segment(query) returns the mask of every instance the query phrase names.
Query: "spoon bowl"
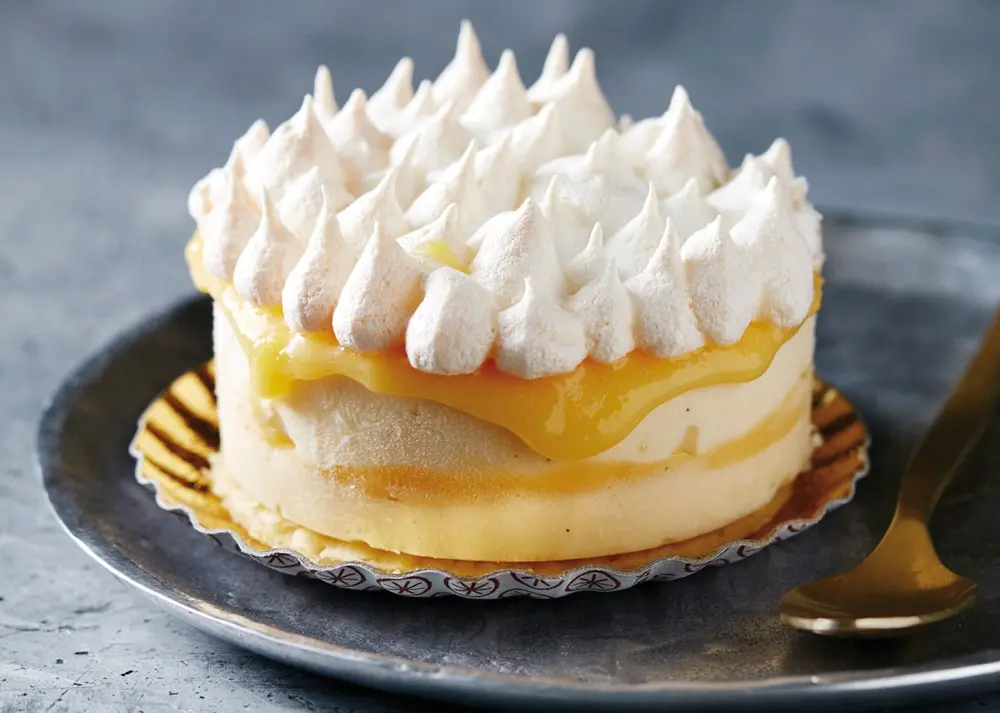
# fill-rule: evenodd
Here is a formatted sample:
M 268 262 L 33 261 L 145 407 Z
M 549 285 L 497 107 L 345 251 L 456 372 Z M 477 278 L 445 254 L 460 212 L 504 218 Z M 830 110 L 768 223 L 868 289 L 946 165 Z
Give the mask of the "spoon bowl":
M 890 533 L 869 557 L 853 570 L 807 584 L 786 594 L 779 603 L 782 620 L 793 627 L 831 636 L 888 637 L 951 617 L 965 610 L 976 601 L 978 588 L 975 582 L 953 572 L 941 563 L 922 524 L 912 522 L 890 528 Z

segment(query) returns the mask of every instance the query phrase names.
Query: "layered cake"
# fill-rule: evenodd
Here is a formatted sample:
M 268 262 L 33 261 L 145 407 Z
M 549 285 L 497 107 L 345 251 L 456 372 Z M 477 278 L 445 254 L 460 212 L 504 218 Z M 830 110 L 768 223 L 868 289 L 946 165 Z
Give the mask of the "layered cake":
M 356 89 L 340 107 L 325 67 L 295 115 L 272 131 L 260 120 L 236 141 L 228 160 L 194 187 L 189 206 L 198 228 L 186 251 L 194 282 L 214 299 L 214 349 L 221 448 L 212 466 L 212 487 L 238 524 L 263 544 L 292 548 L 320 562 L 353 547 L 436 559 L 515 563 L 598 558 L 656 548 L 730 526 L 773 504 L 808 463 L 814 445 L 810 418 L 815 316 L 820 304 L 821 222 L 792 166 L 788 144 L 780 139 L 733 170 L 682 87 L 675 88 L 664 115 L 635 122 L 616 118 L 597 83 L 593 52 L 582 48 L 571 61 L 566 37 L 556 37 L 537 82 L 526 88 L 513 53 L 505 50 L 491 73 L 471 26 L 462 25 L 455 57 L 436 79 L 413 86 L 413 62 L 404 58 L 371 97 Z

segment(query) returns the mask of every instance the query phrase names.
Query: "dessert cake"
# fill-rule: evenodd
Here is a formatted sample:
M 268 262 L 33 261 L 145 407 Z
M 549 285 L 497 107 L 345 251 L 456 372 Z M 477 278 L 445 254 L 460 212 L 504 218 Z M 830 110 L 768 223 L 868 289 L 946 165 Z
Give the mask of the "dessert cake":
M 491 73 L 470 24 L 463 23 L 455 57 L 436 79 L 413 86 L 413 62 L 404 58 L 371 97 L 358 89 L 339 107 L 325 67 L 295 115 L 272 131 L 259 120 L 235 144 L 227 162 L 195 185 L 188 203 L 198 228 L 186 251 L 193 279 L 214 301 L 214 349 L 221 448 L 212 465 L 212 487 L 236 521 L 259 541 L 323 560 L 351 544 L 426 558 L 512 563 L 587 559 L 640 551 L 718 530 L 769 506 L 807 465 L 814 446 L 810 419 L 815 316 L 820 304 L 821 222 L 781 138 L 733 171 L 682 87 L 675 88 L 664 115 L 635 122 L 615 117 L 596 80 L 593 52 L 582 48 L 571 61 L 566 37 L 556 37 L 537 82 L 525 88 L 513 52 L 505 51 Z

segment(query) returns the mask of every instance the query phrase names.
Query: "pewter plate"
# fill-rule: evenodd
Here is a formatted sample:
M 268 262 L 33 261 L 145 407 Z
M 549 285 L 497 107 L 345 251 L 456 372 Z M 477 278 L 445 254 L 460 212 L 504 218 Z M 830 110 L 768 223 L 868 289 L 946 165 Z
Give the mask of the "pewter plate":
M 135 481 L 128 443 L 141 410 L 180 373 L 210 357 L 210 309 L 204 298 L 182 303 L 127 332 L 68 377 L 43 415 L 38 442 L 39 470 L 51 504 L 72 539 L 111 572 L 167 610 L 217 636 L 286 663 L 387 690 L 480 705 L 582 710 L 802 710 L 805 706 L 837 709 L 893 705 L 1000 688 L 1000 517 L 1000 431 L 995 424 L 941 506 L 933 529 L 947 565 L 980 581 L 982 599 L 971 612 L 903 640 L 859 642 L 818 638 L 783 628 L 775 613 L 780 594 L 798 584 L 852 565 L 873 545 L 889 520 L 894 492 L 905 458 L 967 360 L 1000 297 L 1000 230 L 956 224 L 840 217 L 826 220 L 828 285 L 819 330 L 818 369 L 860 409 L 872 432 L 872 475 L 860 483 L 857 499 L 796 539 L 770 547 L 749 560 L 666 584 L 650 584 L 615 595 L 582 595 L 554 601 L 519 599 L 484 602 L 453 599 L 405 600 L 387 594 L 336 590 L 321 583 L 283 576 L 218 547 L 179 516 L 158 509 L 148 491 Z

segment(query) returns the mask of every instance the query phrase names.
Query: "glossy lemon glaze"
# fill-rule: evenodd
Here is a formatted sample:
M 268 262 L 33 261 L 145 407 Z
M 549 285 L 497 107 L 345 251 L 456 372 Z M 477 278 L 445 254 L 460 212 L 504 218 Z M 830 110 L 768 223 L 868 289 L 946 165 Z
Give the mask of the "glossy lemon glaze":
M 685 391 L 720 384 L 753 381 L 765 372 L 781 346 L 797 333 L 799 327 L 783 328 L 762 320 L 750 324 L 739 343 L 727 346 L 710 345 L 677 359 L 661 359 L 637 350 L 611 365 L 587 359 L 571 373 L 529 380 L 503 373 L 489 360 L 475 374 L 448 376 L 430 374 L 413 369 L 402 349 L 373 354 L 363 354 L 340 346 L 331 332 L 299 335 L 286 326 L 278 309 L 259 309 L 242 299 L 231 286 L 211 276 L 202 266 L 200 237 L 193 236 L 186 253 L 193 280 L 199 288 L 213 296 L 232 323 L 250 365 L 252 386 L 261 398 L 274 399 L 286 395 L 294 383 L 338 375 L 350 378 L 376 393 L 435 401 L 512 431 L 534 451 L 553 460 L 577 461 L 602 453 L 623 440 L 652 410 Z M 816 296 L 810 314 L 819 309 L 822 278 L 816 276 Z

